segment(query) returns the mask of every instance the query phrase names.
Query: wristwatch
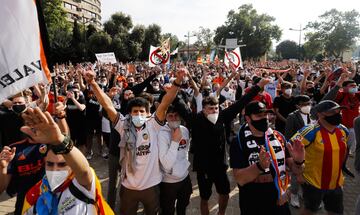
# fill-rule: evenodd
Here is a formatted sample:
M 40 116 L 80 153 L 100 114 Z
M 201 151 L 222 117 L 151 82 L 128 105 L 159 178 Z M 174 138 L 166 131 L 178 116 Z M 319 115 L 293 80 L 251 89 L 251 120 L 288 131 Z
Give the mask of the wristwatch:
M 51 145 L 50 147 L 52 150 L 56 155 L 61 154 L 68 154 L 72 149 L 74 145 L 74 144 L 69 135 L 64 135 L 65 137 L 63 141 L 60 144 L 56 145 Z
M 256 164 L 257 168 L 262 172 L 260 173 L 265 173 L 265 169 L 263 169 L 260 163 L 261 162 L 256 162 Z

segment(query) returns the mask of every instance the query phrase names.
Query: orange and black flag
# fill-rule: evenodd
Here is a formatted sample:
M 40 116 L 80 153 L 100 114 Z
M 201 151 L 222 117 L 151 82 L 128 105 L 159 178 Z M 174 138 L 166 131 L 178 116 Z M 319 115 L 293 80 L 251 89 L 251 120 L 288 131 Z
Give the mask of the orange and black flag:
M 40 0 L 3 0 L 0 9 L 0 28 L 2 32 L 0 36 L 0 103 L 2 103 L 5 99 L 39 83 L 46 83 L 51 82 L 51 76 L 48 64 L 48 59 L 46 58 L 48 47 L 48 42 L 44 20 L 42 13 Z

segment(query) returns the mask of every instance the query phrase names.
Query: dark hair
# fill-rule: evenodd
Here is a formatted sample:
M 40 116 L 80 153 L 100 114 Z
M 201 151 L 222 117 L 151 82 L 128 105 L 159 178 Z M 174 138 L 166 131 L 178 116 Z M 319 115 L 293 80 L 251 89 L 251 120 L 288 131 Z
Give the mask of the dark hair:
M 167 110 L 167 113 L 178 113 L 178 111 L 175 106 L 176 105 L 170 104 Z
M 207 96 L 209 97 L 205 97 L 202 102 L 202 106 L 205 107 L 207 105 L 218 105 L 219 103 L 218 99 L 217 98 L 212 96 Z
M 282 89 L 287 88 L 292 88 L 292 83 L 285 81 L 281 83 L 281 87 Z
M 140 93 L 138 97 L 141 97 L 145 99 L 149 102 L 149 105 L 152 105 L 154 103 L 154 99 L 155 100 L 153 95 L 149 93 L 145 92 L 141 92 L 143 93 Z
M 299 95 L 295 97 L 295 101 L 294 99 L 296 105 L 299 105 L 300 103 L 307 102 L 311 101 L 310 97 L 306 95 Z
M 342 85 L 342 87 L 346 87 L 347 85 L 355 83 L 355 81 L 353 80 L 346 80 L 348 81 L 344 81 Z
M 149 101 L 142 97 L 136 97 L 129 100 L 127 107 L 127 112 L 130 113 L 131 113 L 133 107 L 144 107 L 147 113 L 148 112 L 149 114 L 150 110 L 150 106 Z

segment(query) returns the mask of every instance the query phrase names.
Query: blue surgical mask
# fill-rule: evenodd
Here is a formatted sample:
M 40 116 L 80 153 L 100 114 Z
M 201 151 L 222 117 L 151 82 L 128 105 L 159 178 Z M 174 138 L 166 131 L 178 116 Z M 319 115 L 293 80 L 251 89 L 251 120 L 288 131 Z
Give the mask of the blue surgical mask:
M 349 89 L 349 93 L 354 94 L 358 92 L 358 88 L 357 87 L 353 87 Z
M 140 127 L 144 125 L 144 124 L 147 120 L 146 116 L 138 115 L 137 116 L 133 116 L 131 117 L 132 121 L 135 126 L 136 127 Z

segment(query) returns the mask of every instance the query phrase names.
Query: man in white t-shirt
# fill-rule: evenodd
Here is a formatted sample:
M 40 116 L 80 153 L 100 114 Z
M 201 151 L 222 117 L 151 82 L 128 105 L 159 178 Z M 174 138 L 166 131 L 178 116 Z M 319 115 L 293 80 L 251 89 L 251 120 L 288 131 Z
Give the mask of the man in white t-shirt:
M 185 69 L 181 69 L 176 73 L 176 77 L 171 88 L 166 93 L 156 111 L 152 116 L 150 113 L 150 104 L 146 99 L 139 97 L 130 100 L 127 107 L 128 111 L 128 115 L 124 116 L 116 111 L 110 99 L 100 88 L 95 81 L 95 73 L 90 69 L 84 72 L 84 77 L 92 88 L 97 99 L 107 113 L 110 120 L 114 125 L 115 130 L 119 132 L 121 139 L 119 146 L 120 148 L 120 163 L 122 167 L 122 179 L 120 191 L 120 213 L 128 215 L 136 215 L 139 202 L 143 203 L 146 215 L 154 215 L 158 213 L 159 209 L 159 185 L 162 179 L 162 174 L 160 170 L 159 157 L 159 152 L 157 135 L 164 123 L 167 109 L 174 99 L 186 73 Z
M 43 113 L 39 108 L 31 109 L 30 107 L 27 112 L 23 114 L 26 126 L 21 127 L 21 131 L 28 135 L 39 144 L 50 144 L 48 145 L 42 145 L 39 149 L 40 152 L 47 153 L 45 160 L 45 167 L 46 173 L 42 180 L 33 186 L 26 194 L 22 214 L 28 215 L 33 214 L 82 214 L 86 215 L 105 214 L 114 214 L 105 201 L 102 201 L 101 190 L 97 190 L 96 183 L 100 186 L 97 180 L 94 172 L 90 167 L 88 162 L 84 155 L 75 147 L 69 136 L 64 136 L 52 117 L 48 112 Z M 16 152 L 12 151 L 10 157 Z M 101 200 L 101 204 L 96 203 Z
M 160 161 L 163 172 L 163 179 L 160 185 L 160 203 L 162 214 L 171 215 L 175 214 L 175 205 L 176 207 L 176 215 L 186 215 L 186 208 L 189 203 L 192 190 L 192 186 L 188 170 L 190 163 L 188 159 L 189 143 L 190 143 L 189 132 L 187 128 L 181 125 L 181 119 L 175 107 L 171 105 L 168 110 L 166 117 L 167 123 L 160 131 L 158 135 Z

